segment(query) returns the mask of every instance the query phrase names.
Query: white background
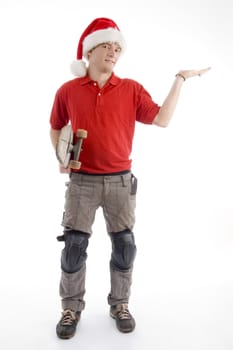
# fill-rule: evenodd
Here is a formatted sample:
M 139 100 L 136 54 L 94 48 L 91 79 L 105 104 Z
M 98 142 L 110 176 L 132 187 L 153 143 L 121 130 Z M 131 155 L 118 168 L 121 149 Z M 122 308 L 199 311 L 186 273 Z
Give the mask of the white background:
M 233 346 L 233 202 L 232 130 L 233 32 L 233 5 L 231 0 L 174 0 L 109 2 L 102 0 L 96 1 L 48 0 L 44 1 L 0 0 L 0 52 L 1 178 L 1 290 L 0 345 L 3 350 L 40 349 L 93 349 L 220 350 L 230 350 Z M 107 296 L 109 289 L 108 263 L 110 255 L 110 243 L 107 236 L 101 210 L 97 212 L 93 235 L 89 247 L 86 301 L 87 305 L 75 337 L 67 342 L 56 339 L 55 326 L 60 316 L 60 302 L 58 292 L 61 244 L 56 242 L 56 236 L 63 232 L 60 225 L 63 208 L 66 175 L 60 175 L 49 137 L 49 116 L 56 90 L 64 82 L 73 78 L 69 71 L 69 64 L 76 56 L 76 50 L 80 34 L 94 18 L 103 16 L 114 19 L 125 36 L 128 48 L 115 70 L 116 75 L 137 79 L 149 91 L 156 102 L 161 104 L 169 90 L 176 72 L 181 69 L 196 69 L 211 66 L 211 71 L 203 77 L 187 80 L 183 85 L 179 103 L 169 127 L 165 129 L 149 126 L 137 125 L 133 153 L 133 170 L 139 180 L 137 215 L 135 230 L 138 248 L 130 308 L 137 321 L 136 332 L 127 335 L 119 334 L 108 314 Z

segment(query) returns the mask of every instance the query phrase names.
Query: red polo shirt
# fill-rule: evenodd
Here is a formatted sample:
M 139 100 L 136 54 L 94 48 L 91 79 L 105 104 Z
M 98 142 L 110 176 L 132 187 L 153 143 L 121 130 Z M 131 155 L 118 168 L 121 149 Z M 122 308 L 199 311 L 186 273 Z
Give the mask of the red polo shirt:
M 140 84 L 133 80 L 129 79 L 121 79 L 113 74 L 108 82 L 100 89 L 97 83 L 93 81 L 87 76 L 83 78 L 76 78 L 62 85 L 57 91 L 51 113 L 50 122 L 51 128 L 59 130 L 70 121 L 74 132 L 78 129 L 86 129 L 88 133 L 88 137 L 83 141 L 83 149 L 80 155 L 80 160 L 82 163 L 81 171 L 94 174 L 113 173 L 131 169 L 131 161 L 130 157 L 136 121 L 146 124 L 151 124 L 158 112 L 160 107 L 154 102 L 148 92 Z

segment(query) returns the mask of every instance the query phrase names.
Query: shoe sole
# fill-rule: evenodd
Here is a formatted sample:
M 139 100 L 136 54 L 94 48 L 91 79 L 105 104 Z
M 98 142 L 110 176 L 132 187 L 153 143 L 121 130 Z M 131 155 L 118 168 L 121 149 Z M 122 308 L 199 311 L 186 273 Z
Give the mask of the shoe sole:
M 59 339 L 66 340 L 71 339 L 74 335 L 75 334 L 68 336 L 61 336 L 57 334 L 57 336 Z

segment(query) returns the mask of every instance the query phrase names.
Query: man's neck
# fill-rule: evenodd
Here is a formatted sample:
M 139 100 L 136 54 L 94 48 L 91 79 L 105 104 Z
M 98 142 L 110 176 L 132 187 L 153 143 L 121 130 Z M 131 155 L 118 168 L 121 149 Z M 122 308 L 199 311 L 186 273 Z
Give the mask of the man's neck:
M 97 82 L 99 87 L 102 88 L 107 82 L 110 78 L 112 74 L 112 72 L 106 73 L 102 73 L 96 72 L 92 70 L 89 67 L 88 72 L 89 77 L 92 79 L 92 80 Z

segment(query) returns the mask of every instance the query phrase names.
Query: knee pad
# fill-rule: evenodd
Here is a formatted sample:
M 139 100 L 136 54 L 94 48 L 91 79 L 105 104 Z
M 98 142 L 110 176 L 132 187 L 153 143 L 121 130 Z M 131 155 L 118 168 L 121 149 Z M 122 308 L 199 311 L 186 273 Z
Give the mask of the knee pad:
M 65 232 L 64 236 L 65 246 L 63 250 L 62 249 L 61 260 L 61 267 L 63 271 L 69 273 L 73 273 L 79 271 L 84 264 L 86 260 L 87 256 L 86 250 L 89 242 L 88 243 L 89 234 L 83 232 L 73 230 Z
M 111 261 L 110 263 L 113 269 L 118 270 L 129 270 L 133 265 L 134 260 L 136 255 L 136 247 L 133 233 L 128 230 L 127 230 L 117 233 L 111 233 L 110 235 L 112 243 L 112 248 Z

